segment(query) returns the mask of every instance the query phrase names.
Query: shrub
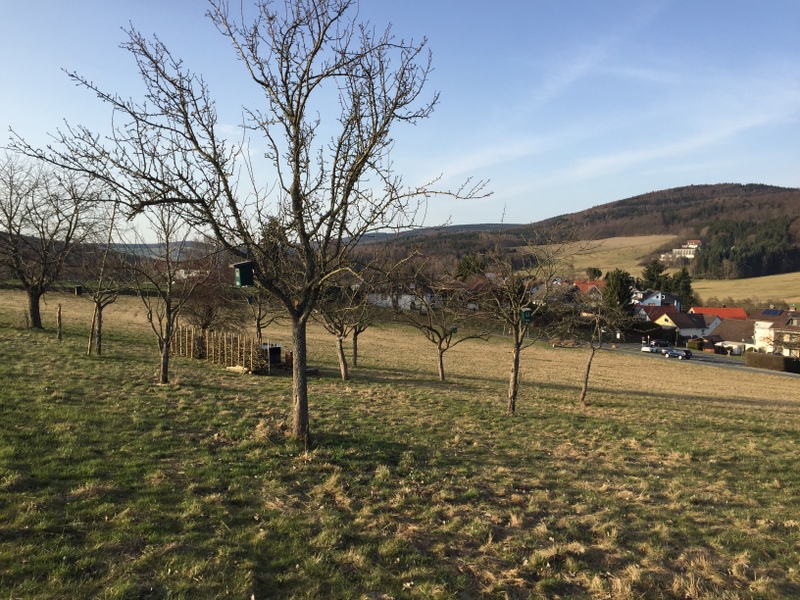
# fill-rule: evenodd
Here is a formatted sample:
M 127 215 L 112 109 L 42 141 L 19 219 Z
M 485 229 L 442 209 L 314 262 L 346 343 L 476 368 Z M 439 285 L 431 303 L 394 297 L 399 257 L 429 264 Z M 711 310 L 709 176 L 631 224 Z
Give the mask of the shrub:
M 796 373 L 800 373 L 800 360 L 793 358 L 780 355 L 764 354 L 753 352 L 747 352 L 745 355 L 745 365 L 751 367 L 781 371 Z
M 687 342 L 687 348 L 694 350 L 702 351 L 704 346 L 704 341 L 700 339 L 692 339 Z

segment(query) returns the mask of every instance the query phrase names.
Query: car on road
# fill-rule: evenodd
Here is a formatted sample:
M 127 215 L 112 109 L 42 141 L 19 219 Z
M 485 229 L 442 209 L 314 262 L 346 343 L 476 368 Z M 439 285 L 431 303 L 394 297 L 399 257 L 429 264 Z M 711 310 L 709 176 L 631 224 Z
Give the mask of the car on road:
M 665 354 L 672 348 L 672 344 L 670 342 L 662 340 L 654 340 L 648 345 L 643 345 L 641 350 L 642 352 L 659 353 Z
M 692 358 L 692 352 L 687 349 L 683 349 L 671 348 L 664 354 L 668 358 L 677 358 L 680 360 L 686 359 L 687 360 Z

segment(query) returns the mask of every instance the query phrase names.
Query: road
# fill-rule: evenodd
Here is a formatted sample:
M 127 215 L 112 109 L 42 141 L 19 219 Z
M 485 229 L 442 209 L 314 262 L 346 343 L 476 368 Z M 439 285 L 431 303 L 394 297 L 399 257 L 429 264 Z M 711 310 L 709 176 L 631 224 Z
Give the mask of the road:
M 760 373 L 765 373 L 790 377 L 800 377 L 800 374 L 789 373 L 778 371 L 772 371 L 745 366 L 742 357 L 733 357 L 697 351 L 692 351 L 693 355 L 690 362 L 730 369 Z M 660 353 L 645 353 L 641 352 L 641 344 L 637 343 L 618 343 L 613 346 L 604 346 L 604 349 L 614 352 L 626 353 L 639 355 L 654 360 L 672 360 L 679 363 L 677 358 L 667 359 Z

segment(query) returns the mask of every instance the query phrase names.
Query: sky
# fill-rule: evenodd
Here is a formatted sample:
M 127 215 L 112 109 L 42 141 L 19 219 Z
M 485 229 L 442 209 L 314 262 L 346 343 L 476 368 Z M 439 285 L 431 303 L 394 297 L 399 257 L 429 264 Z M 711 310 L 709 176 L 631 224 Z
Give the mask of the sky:
M 428 205 L 426 224 L 529 223 L 653 191 L 694 184 L 757 183 L 800 188 L 800 0 L 371 0 L 361 0 L 357 17 L 382 29 L 390 23 L 397 38 L 427 40 L 435 66 L 426 91 L 440 93 L 440 102 L 429 120 L 393 131 L 396 142 L 392 158 L 405 183 L 413 185 L 441 176 L 441 188 L 455 188 L 467 178 L 488 181 L 489 198 L 467 200 L 433 198 Z M 0 0 L 0 145 L 7 144 L 9 128 L 39 147 L 66 121 L 104 132 L 111 126 L 109 109 L 89 92 L 74 85 L 63 71 L 76 71 L 105 90 L 140 99 L 143 91 L 133 60 L 119 45 L 127 39 L 122 27 L 132 26 L 148 36 L 157 35 L 187 66 L 207 79 L 225 125 L 236 138 L 243 105 L 253 106 L 258 97 L 230 47 L 205 16 L 204 0 Z

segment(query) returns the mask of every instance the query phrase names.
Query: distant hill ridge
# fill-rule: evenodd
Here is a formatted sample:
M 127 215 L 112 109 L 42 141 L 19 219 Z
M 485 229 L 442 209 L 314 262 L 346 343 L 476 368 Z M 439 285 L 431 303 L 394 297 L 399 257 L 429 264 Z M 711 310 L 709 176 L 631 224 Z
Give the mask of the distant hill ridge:
M 800 189 L 758 184 L 723 183 L 685 186 L 643 194 L 530 224 L 510 225 L 491 224 L 464 226 L 459 225 L 406 232 L 396 241 L 443 260 L 454 262 L 467 255 L 483 253 L 499 242 L 506 248 L 520 247 L 532 240 L 553 239 L 565 235 L 572 240 L 598 240 L 611 238 L 665 235 L 675 236 L 675 243 L 699 237 L 704 243 L 702 251 L 693 263 L 692 277 L 711 278 L 737 278 L 800 271 Z
M 779 218 L 789 218 L 792 222 L 791 230 L 796 240 L 800 241 L 800 188 L 789 188 L 760 184 L 723 183 L 685 186 L 647 193 L 593 207 L 582 211 L 558 216 L 530 224 L 489 224 L 451 225 L 405 232 L 401 237 L 411 237 L 431 235 L 480 238 L 482 234 L 503 231 L 507 235 L 525 236 L 533 230 L 551 229 L 567 223 L 572 225 L 571 231 L 581 239 L 599 239 L 645 235 L 684 235 L 692 237 L 701 235 L 704 227 L 721 220 L 758 223 Z
M 693 185 L 652 192 L 601 205 L 575 213 L 556 217 L 534 224 L 538 228 L 547 228 L 568 221 L 578 228 L 576 234 L 585 239 L 600 239 L 625 236 L 670 234 L 679 235 L 701 235 L 704 227 L 720 220 L 760 223 L 787 216 L 792 222 L 790 229 L 796 239 L 800 238 L 800 188 L 786 188 L 761 184 L 725 184 Z M 520 226 L 520 231 L 529 230 L 529 226 Z

